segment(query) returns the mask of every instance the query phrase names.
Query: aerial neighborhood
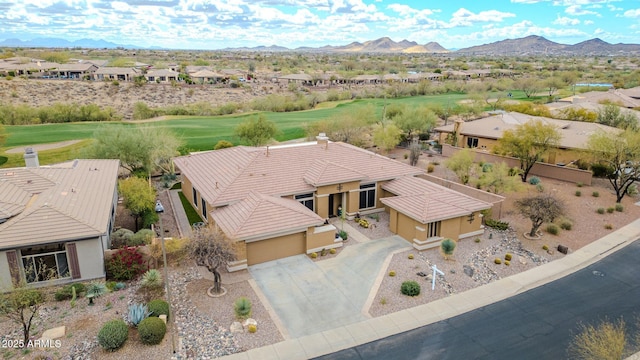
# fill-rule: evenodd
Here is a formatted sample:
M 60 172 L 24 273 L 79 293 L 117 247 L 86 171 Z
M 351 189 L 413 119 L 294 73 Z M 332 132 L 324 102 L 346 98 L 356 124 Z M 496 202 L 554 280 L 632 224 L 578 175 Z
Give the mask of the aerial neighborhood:
M 0 47 L 0 353 L 3 359 L 163 359 L 346 358 L 351 348 L 414 330 L 514 297 L 590 266 L 605 254 L 627 251 L 640 234 L 637 182 L 640 178 L 640 79 L 635 49 L 609 56 L 575 52 L 567 47 L 550 54 L 523 50 L 549 41 L 538 36 L 506 42 L 455 52 L 417 45 L 397 43 L 388 38 L 349 47 L 291 51 L 243 48 L 209 51 L 109 48 Z M 577 314 L 562 324 L 570 329 L 552 354 L 579 346 Z M 628 344 L 625 355 L 638 349 Z

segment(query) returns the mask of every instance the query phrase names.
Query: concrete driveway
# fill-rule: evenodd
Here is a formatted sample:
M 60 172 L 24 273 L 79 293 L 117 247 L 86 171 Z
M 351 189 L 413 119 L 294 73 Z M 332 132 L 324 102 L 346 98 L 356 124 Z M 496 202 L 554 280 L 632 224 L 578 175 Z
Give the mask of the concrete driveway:
M 409 243 L 398 236 L 394 236 L 349 246 L 342 250 L 336 258 L 314 262 L 305 255 L 300 255 L 251 266 L 249 271 L 288 332 L 289 338 L 295 338 L 316 333 L 337 327 L 361 321 L 368 318 L 361 312 L 386 257 L 394 251 L 410 247 Z

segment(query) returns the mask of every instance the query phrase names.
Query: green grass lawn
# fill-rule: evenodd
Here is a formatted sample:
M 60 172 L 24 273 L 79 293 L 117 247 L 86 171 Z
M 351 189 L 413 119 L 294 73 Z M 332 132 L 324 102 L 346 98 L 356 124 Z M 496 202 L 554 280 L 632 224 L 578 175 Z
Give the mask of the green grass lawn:
M 184 209 L 190 224 L 193 224 L 197 222 L 202 222 L 202 219 L 198 213 L 193 207 L 191 203 L 189 201 L 185 196 L 182 191 L 179 191 L 178 193 L 183 207 Z
M 413 106 L 420 105 L 453 103 L 467 97 L 465 94 L 448 94 L 446 95 L 422 96 L 393 99 L 365 99 L 346 102 L 342 101 L 334 106 L 328 106 L 332 103 L 325 104 L 318 109 L 297 112 L 279 113 L 268 112 L 264 113 L 269 120 L 275 122 L 280 132 L 275 138 L 279 141 L 284 141 L 304 137 L 304 124 L 326 119 L 342 112 L 348 112 L 360 106 L 366 106 L 370 104 L 374 106 L 377 118 L 381 116 L 384 105 L 396 103 Z M 233 136 L 234 129 L 238 124 L 254 114 L 235 114 L 226 116 L 206 117 L 169 117 L 165 120 L 145 123 L 144 125 L 171 129 L 181 138 L 189 149 L 196 150 L 209 150 L 220 140 L 228 140 L 237 144 L 239 140 Z M 122 126 L 123 122 L 110 122 L 108 123 L 74 123 L 16 126 L 6 126 L 8 136 L 5 146 L 9 148 L 19 146 L 79 139 L 90 139 L 98 126 Z M 126 126 L 140 126 L 140 123 L 126 123 Z

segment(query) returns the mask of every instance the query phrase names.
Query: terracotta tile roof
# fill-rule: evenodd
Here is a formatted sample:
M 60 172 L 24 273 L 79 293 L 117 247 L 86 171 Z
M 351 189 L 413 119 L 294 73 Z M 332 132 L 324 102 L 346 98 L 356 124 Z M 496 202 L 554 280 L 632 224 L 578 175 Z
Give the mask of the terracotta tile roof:
M 281 198 L 250 192 L 244 200 L 216 210 L 211 215 L 217 225 L 232 239 L 236 240 L 255 241 L 280 235 L 303 231 L 312 226 L 322 225 L 325 221 L 319 216 L 298 202 L 290 199 Z
M 380 202 L 424 224 L 437 221 L 454 218 L 471 214 L 473 212 L 491 208 L 491 204 L 476 199 L 431 182 L 415 177 L 404 177 L 390 181 L 381 188 L 399 196 L 382 198 Z
M 562 136 L 560 143 L 560 148 L 586 149 L 588 140 L 591 135 L 599 131 L 619 131 L 618 129 L 596 123 L 562 120 L 523 114 L 515 112 L 508 112 L 466 122 L 461 124 L 460 131 L 461 135 L 492 139 L 500 139 L 505 130 L 513 130 L 518 126 L 529 121 L 538 120 L 542 121 L 547 124 L 555 125 L 558 129 Z M 439 132 L 454 133 L 454 124 L 447 125 L 435 128 L 434 131 Z
M 19 246 L 94 237 L 106 234 L 116 190 L 119 160 L 76 160 L 71 162 L 36 168 L 23 168 L 3 169 L 0 173 L 0 205 L 4 210 L 0 215 L 5 214 L 11 215 L 0 227 L 0 248 L 13 248 Z
M 229 204 L 242 199 L 251 191 L 277 196 L 314 192 L 315 187 L 307 182 L 305 178 L 318 180 L 322 182 L 329 181 L 329 175 L 333 173 L 346 179 L 353 179 L 355 174 L 362 174 L 362 181 L 372 182 L 392 179 L 406 175 L 417 175 L 423 173 L 422 170 L 345 143 L 330 143 L 326 145 L 313 142 L 293 145 L 254 148 L 248 147 L 236 147 L 206 152 L 175 158 L 174 163 L 190 181 L 208 203 L 215 207 Z M 344 170 L 345 174 L 340 175 L 338 170 L 327 166 L 326 175 L 315 176 L 311 167 L 322 168 L 316 163 L 317 159 L 337 164 L 350 171 Z
M 303 177 L 306 182 L 315 187 L 354 181 L 360 181 L 368 177 L 364 174 L 341 165 L 330 161 L 319 160 L 315 160 Z

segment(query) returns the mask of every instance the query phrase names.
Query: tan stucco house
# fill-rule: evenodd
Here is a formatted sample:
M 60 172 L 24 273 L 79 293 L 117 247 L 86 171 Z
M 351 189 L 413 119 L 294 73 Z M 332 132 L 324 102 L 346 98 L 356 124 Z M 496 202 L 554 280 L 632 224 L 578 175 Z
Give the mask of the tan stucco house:
M 27 167 L 2 169 L 0 173 L 0 289 L 9 289 L 23 282 L 33 286 L 57 284 L 105 277 L 104 252 L 110 245 L 110 236 L 114 222 L 118 196 L 117 191 L 118 160 L 79 160 L 48 166 L 38 166 L 37 160 L 29 162 Z
M 457 141 L 453 146 L 459 147 L 474 148 L 491 153 L 502 137 L 505 130 L 514 130 L 519 126 L 530 121 L 538 121 L 555 126 L 561 135 L 560 143 L 557 149 L 549 151 L 545 154 L 544 162 L 552 164 L 567 164 L 579 159 L 587 148 L 589 137 L 593 134 L 601 131 L 616 132 L 621 130 L 612 127 L 596 123 L 564 120 L 535 116 L 514 112 L 503 112 L 479 119 L 465 122 L 459 121 L 448 125 L 435 128 L 434 132 L 439 133 L 439 140 L 441 144 L 447 143 L 453 136 Z
M 423 198 L 415 197 L 413 201 L 429 200 L 430 194 L 422 190 L 438 188 L 437 192 L 460 194 L 434 184 L 420 186 L 413 192 L 396 190 L 408 184 L 428 183 L 422 179 L 405 180 L 423 173 L 422 170 L 345 143 L 331 142 L 321 134 L 317 142 L 256 148 L 240 146 L 179 157 L 173 160 L 182 175 L 182 191 L 204 219 L 215 224 L 230 238 L 235 241 L 239 255 L 237 261 L 229 266 L 230 270 L 244 269 L 248 266 L 293 255 L 309 253 L 342 246 L 342 239 L 335 236 L 336 227 L 325 223 L 325 219 L 339 215 L 339 208 L 343 210 L 346 217 L 352 218 L 356 215 L 387 211 L 392 215 L 391 230 L 421 249 L 438 242 L 443 235 L 457 239 L 462 235 L 482 231 L 480 211 L 492 207 L 487 203 L 463 196 L 465 204 L 454 198 L 433 200 L 448 210 L 444 218 L 428 211 L 413 222 L 404 220 L 416 218 L 407 212 L 411 208 L 406 204 L 397 204 L 387 198 L 404 195 L 409 196 L 422 192 Z M 416 227 L 423 227 L 435 221 L 440 223 L 430 232 L 416 233 Z M 469 225 L 461 221 L 442 222 L 449 219 L 454 218 L 474 219 Z M 426 209 L 433 209 L 429 204 L 423 204 Z

